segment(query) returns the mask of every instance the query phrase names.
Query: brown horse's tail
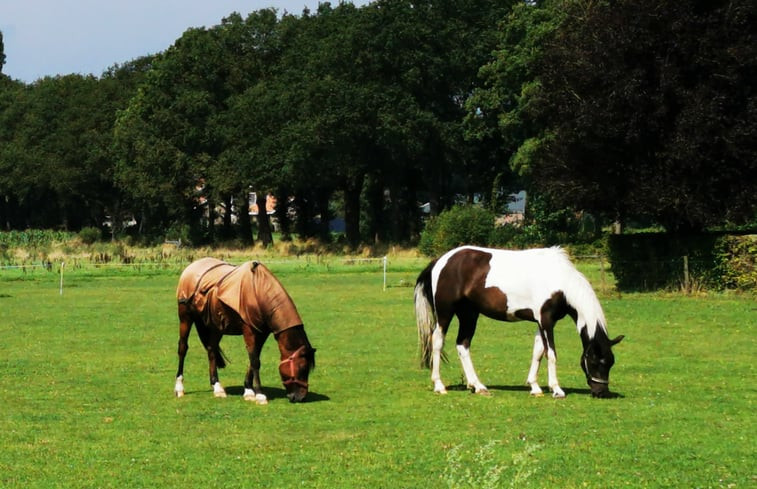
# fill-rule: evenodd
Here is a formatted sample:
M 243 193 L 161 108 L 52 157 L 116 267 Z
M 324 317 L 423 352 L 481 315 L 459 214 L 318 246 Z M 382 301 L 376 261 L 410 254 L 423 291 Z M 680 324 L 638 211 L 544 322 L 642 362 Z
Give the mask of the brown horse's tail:
M 431 363 L 432 343 L 432 335 L 437 323 L 434 305 L 431 276 L 431 272 L 437 260 L 433 260 L 419 275 L 416 283 L 414 296 L 416 320 L 418 332 L 419 348 L 419 352 L 421 367 L 430 368 Z
M 216 352 L 216 367 L 220 369 L 225 368 L 228 363 L 230 363 L 230 362 L 224 351 L 218 346 Z

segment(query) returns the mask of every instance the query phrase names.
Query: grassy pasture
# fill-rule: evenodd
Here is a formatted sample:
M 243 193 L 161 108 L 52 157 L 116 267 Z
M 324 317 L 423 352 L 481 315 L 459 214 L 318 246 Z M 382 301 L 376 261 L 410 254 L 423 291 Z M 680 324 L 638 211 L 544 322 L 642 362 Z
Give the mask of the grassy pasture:
M 185 372 L 186 397 L 173 398 L 177 333 L 174 288 L 180 270 L 76 270 L 65 276 L 64 295 L 59 295 L 59 276 L 50 272 L 0 271 L 2 354 L 0 358 L 0 487 L 146 487 L 402 487 L 754 487 L 757 482 L 755 463 L 754 365 L 757 307 L 753 297 L 722 295 L 697 297 L 669 294 L 613 295 L 593 263 L 582 267 L 598 288 L 612 335 L 625 334 L 627 339 L 617 347 L 612 389 L 621 397 L 607 400 L 591 399 L 579 366 L 580 342 L 569 318 L 557 325 L 558 371 L 567 399 L 530 398 L 524 385 L 535 326 L 527 323 L 504 324 L 482 319 L 472 347 L 480 379 L 494 392 L 492 397 L 474 396 L 458 387 L 463 375 L 449 340 L 446 350 L 452 359 L 441 371 L 451 390 L 447 396 L 433 395 L 428 371 L 418 368 L 412 297 L 414 278 L 426 260 L 410 259 L 390 267 L 387 290 L 383 292 L 380 264 L 270 263 L 296 302 L 317 352 L 317 367 L 311 378 L 311 403 L 288 404 L 276 371 L 278 352 L 272 339 L 263 352 L 261 376 L 271 403 L 261 407 L 240 400 L 246 360 L 242 339 L 230 337 L 222 343 L 232 362 L 220 375 L 231 397 L 214 400 L 207 378 L 207 360 L 193 332 Z M 546 384 L 545 364 L 540 379 Z

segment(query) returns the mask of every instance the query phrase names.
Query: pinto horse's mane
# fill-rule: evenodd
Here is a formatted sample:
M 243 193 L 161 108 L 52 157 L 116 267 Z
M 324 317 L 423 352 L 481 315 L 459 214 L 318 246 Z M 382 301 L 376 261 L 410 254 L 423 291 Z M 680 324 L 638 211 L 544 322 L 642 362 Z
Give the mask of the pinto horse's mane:
M 597 326 L 607 333 L 606 322 L 603 310 L 591 285 L 584 275 L 578 271 L 570 260 L 565 250 L 559 247 L 550 248 L 564 265 L 564 269 L 557 272 L 563 275 L 565 282 L 563 292 L 567 301 L 576 311 L 577 315 L 576 327 L 580 335 L 582 327 L 586 327 L 589 339 L 593 339 L 596 333 Z

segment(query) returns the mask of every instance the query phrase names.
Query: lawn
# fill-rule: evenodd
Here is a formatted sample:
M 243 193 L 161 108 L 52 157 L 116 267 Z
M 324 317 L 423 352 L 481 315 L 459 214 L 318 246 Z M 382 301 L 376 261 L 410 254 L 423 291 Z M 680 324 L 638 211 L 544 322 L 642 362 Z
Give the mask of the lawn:
M 263 351 L 261 376 L 271 403 L 262 407 L 240 399 L 247 357 L 241 339 L 230 336 L 222 344 L 232 363 L 219 374 L 231 397 L 215 400 L 207 376 L 207 360 L 193 332 L 185 372 L 186 397 L 176 400 L 172 392 L 176 367 L 177 324 L 174 293 L 179 270 L 101 271 L 74 270 L 66 273 L 62 295 L 59 275 L 54 272 L 7 270 L 0 272 L 0 303 L 3 307 L 0 394 L 3 404 L 0 414 L 0 487 L 154 488 L 159 487 L 362 487 L 366 488 L 487 487 L 754 487 L 757 483 L 755 465 L 754 360 L 757 308 L 753 297 L 715 294 L 693 297 L 675 294 L 616 294 L 604 283 L 600 295 L 612 335 L 625 334 L 625 340 L 617 347 L 611 387 L 620 396 L 607 400 L 591 399 L 579 365 L 580 341 L 569 318 L 557 324 L 558 375 L 568 398 L 530 398 L 525 383 L 535 325 L 481 320 L 471 351 L 481 379 L 494 392 L 491 397 L 475 396 L 458 387 L 462 372 L 450 343 L 446 349 L 452 360 L 442 368 L 443 379 L 452 387 L 446 397 L 433 394 L 429 372 L 418 367 L 412 297 L 414 280 L 424 260 L 391 265 L 384 291 L 380 264 L 269 263 L 296 301 L 317 354 L 317 369 L 312 373 L 310 403 L 289 404 L 276 371 L 278 353 L 273 338 Z M 600 278 L 590 263 L 585 273 L 594 281 Z M 546 364 L 539 379 L 546 384 Z

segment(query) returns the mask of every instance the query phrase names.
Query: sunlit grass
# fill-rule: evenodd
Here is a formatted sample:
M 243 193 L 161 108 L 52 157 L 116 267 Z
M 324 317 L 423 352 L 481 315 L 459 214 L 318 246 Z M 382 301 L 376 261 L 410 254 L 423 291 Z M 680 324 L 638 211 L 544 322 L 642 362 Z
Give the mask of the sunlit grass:
M 36 271 L 30 276 L 6 269 L 0 276 L 0 303 L 3 307 L 0 393 L 4 405 L 0 417 L 0 486 L 5 487 L 422 487 L 466 487 L 470 479 L 480 487 L 499 473 L 500 488 L 520 476 L 518 487 L 747 487 L 755 485 L 754 403 L 755 301 L 749 297 L 719 295 L 688 297 L 672 294 L 600 294 L 612 335 L 627 335 L 617 348 L 612 388 L 621 397 L 607 400 L 591 399 L 579 366 L 580 342 L 569 319 L 557 325 L 558 371 L 567 399 L 530 398 L 524 385 L 535 326 L 528 323 L 505 324 L 482 319 L 471 350 L 480 376 L 494 394 L 488 398 L 453 389 L 445 397 L 433 394 L 428 371 L 418 368 L 412 297 L 414 279 L 427 260 L 412 258 L 390 270 L 384 291 L 380 264 L 271 264 L 296 302 L 317 352 L 317 367 L 312 376 L 311 403 L 288 404 L 276 371 L 278 353 L 273 340 L 264 348 L 262 380 L 271 401 L 266 407 L 243 402 L 240 394 L 247 359 L 241 339 L 231 337 L 222 342 L 232 363 L 220 375 L 232 397 L 214 400 L 208 380 L 206 358 L 193 332 L 185 371 L 187 396 L 176 400 L 172 394 L 176 362 L 177 324 L 174 294 L 178 270 L 114 272 L 69 271 L 61 296 L 58 273 Z M 461 370 L 449 344 L 451 362 L 442 367 L 444 381 L 453 387 L 460 382 Z M 595 270 L 584 271 L 597 286 Z

